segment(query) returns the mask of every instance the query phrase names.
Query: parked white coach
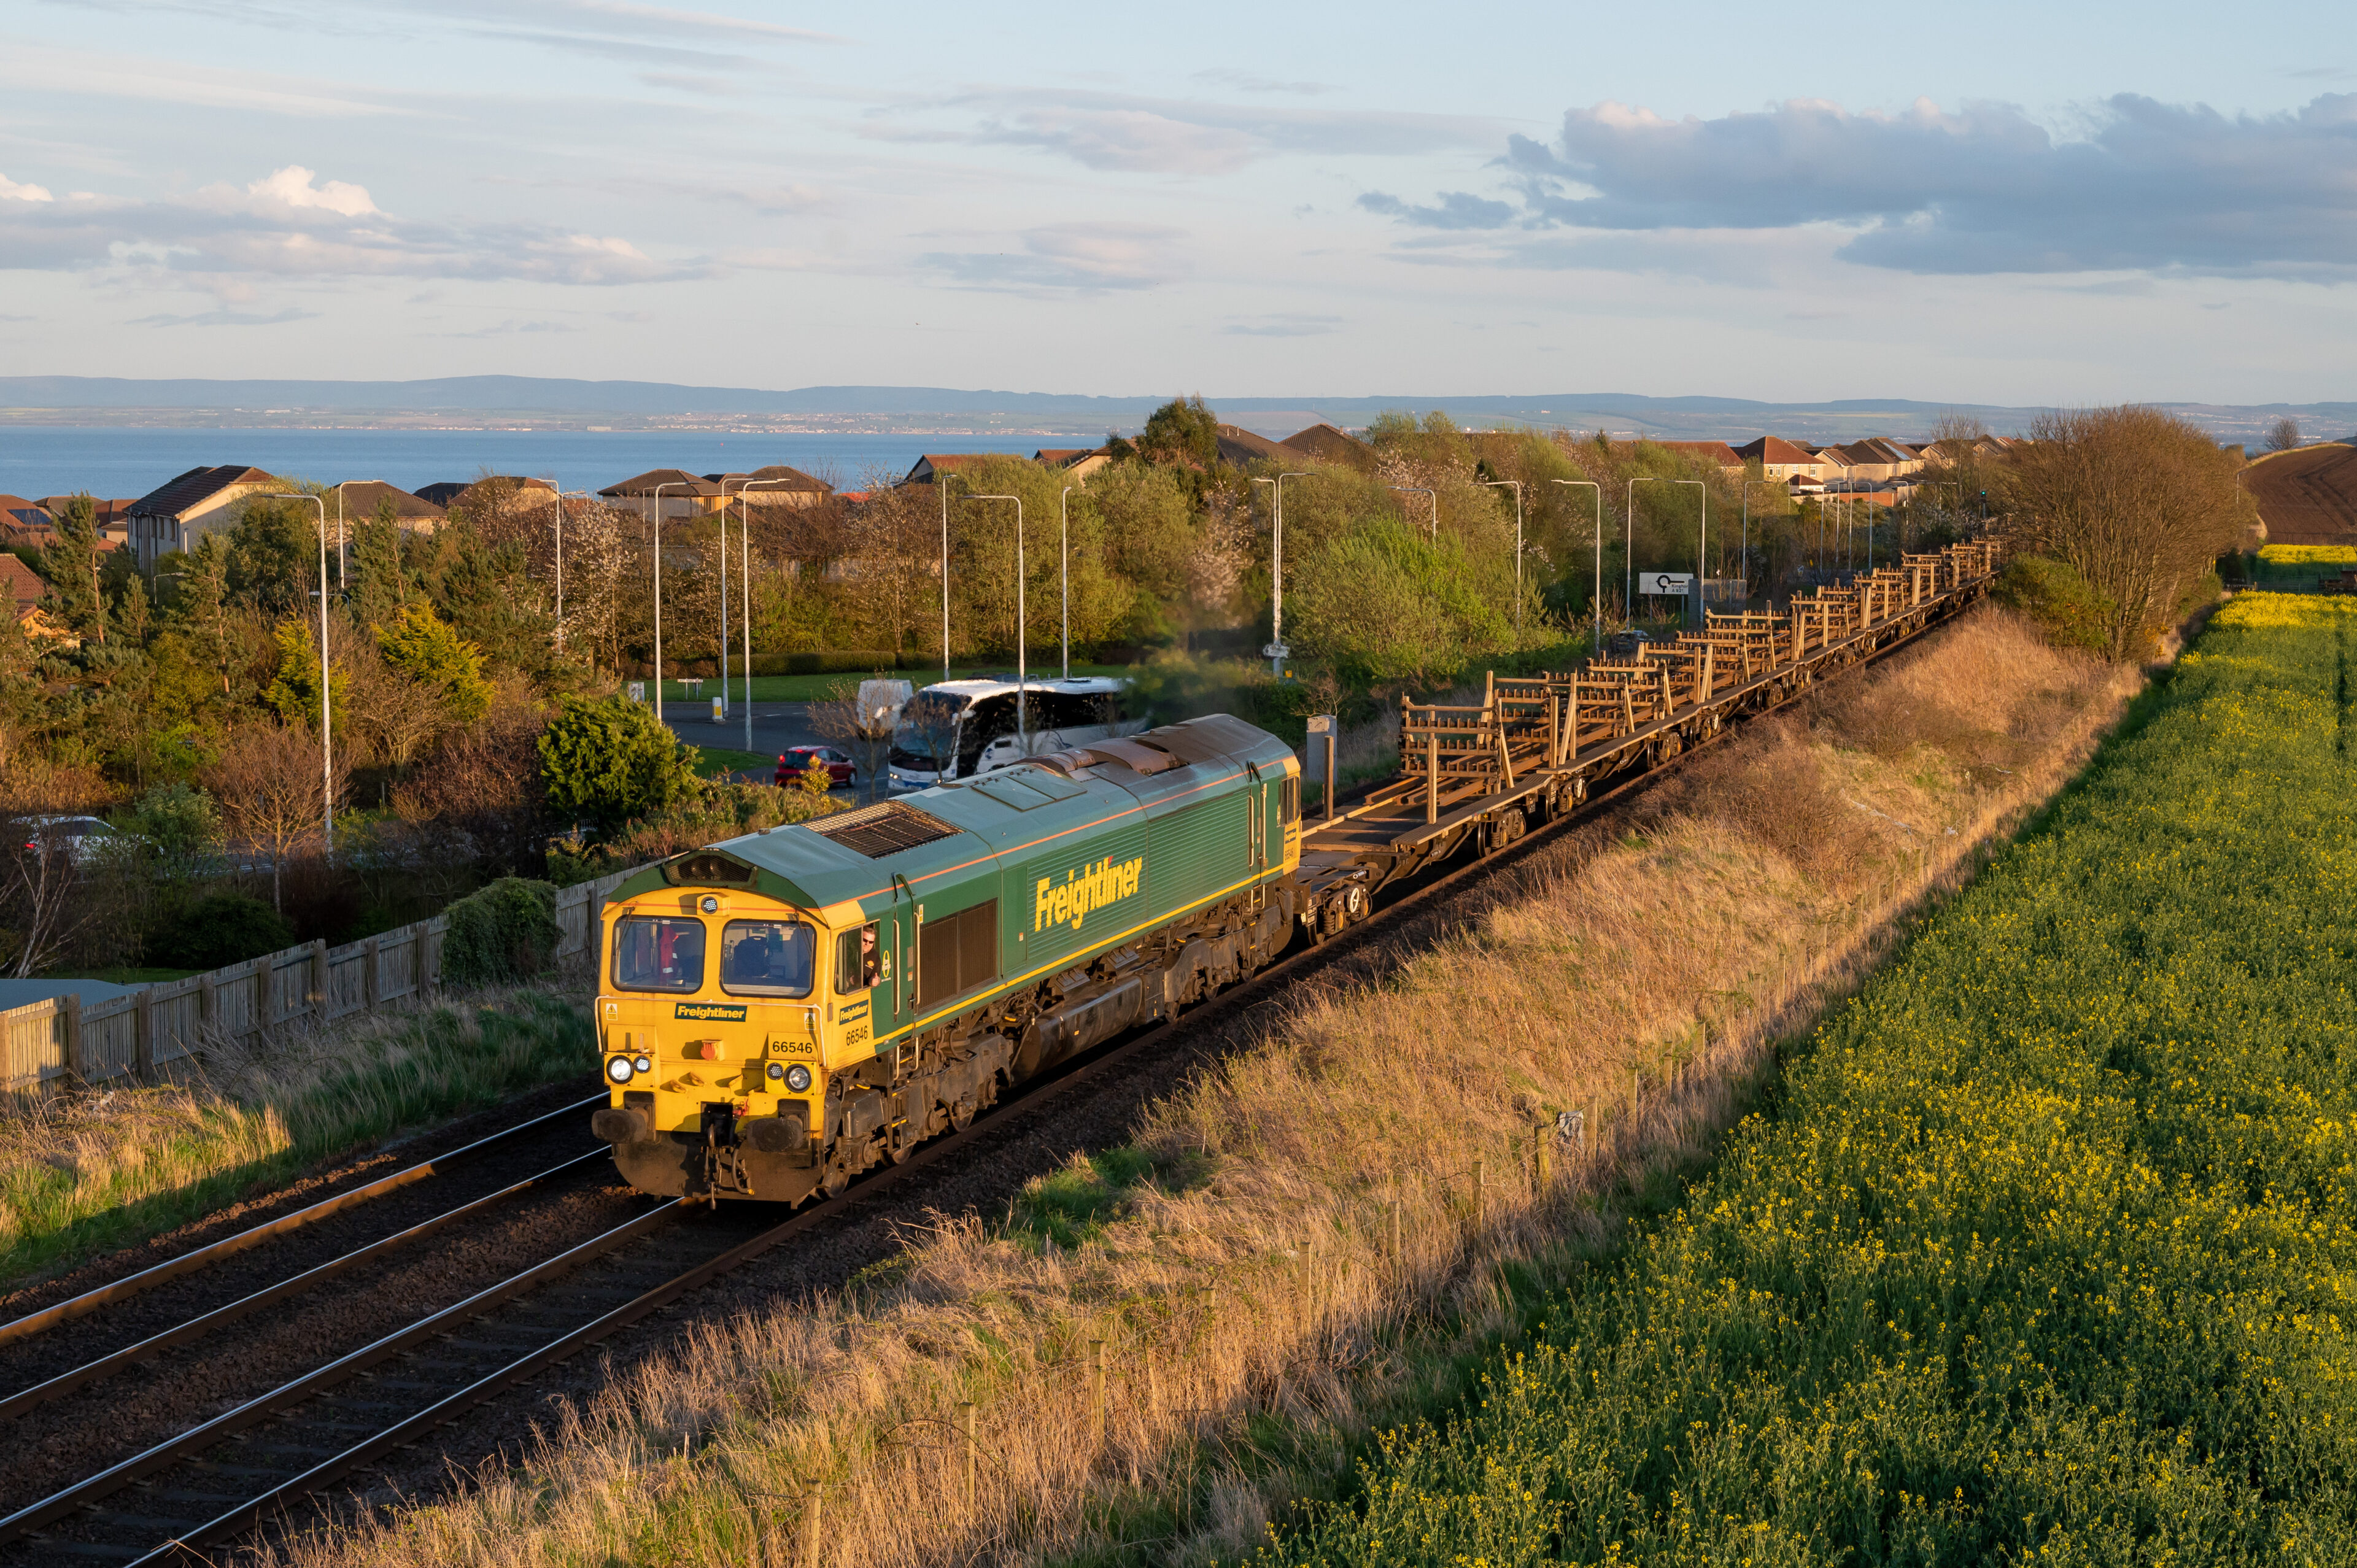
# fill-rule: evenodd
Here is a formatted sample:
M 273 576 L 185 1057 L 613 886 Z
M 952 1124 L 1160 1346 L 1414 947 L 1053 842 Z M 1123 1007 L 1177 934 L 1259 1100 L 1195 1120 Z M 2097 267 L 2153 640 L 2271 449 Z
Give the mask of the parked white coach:
M 894 791 L 923 789 L 948 779 L 969 778 L 1020 760 L 1144 730 L 1147 722 L 1125 714 L 1129 683 L 1116 678 L 1091 677 L 1057 681 L 1033 680 L 1021 689 L 1012 681 L 973 679 L 938 682 L 922 688 L 903 708 L 889 758 L 889 785 Z M 1016 700 L 1019 690 L 1028 695 L 1019 739 Z

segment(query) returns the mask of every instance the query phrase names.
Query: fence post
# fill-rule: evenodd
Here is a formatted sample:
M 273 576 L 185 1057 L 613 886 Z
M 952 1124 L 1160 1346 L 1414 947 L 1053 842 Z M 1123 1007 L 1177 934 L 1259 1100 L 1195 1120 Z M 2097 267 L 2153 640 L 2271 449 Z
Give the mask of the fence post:
M 371 936 L 364 940 L 363 1000 L 367 1011 L 373 1013 L 380 1005 L 382 987 L 381 966 L 381 937 Z
M 135 994 L 134 1008 L 135 1052 L 135 1073 L 136 1080 L 144 1086 L 152 1082 L 155 1064 L 155 1006 L 153 988 L 143 988 Z
M 61 1064 L 67 1078 L 75 1080 L 85 1080 L 81 1058 L 81 999 L 78 993 L 69 993 L 58 999 L 56 1016 L 62 1016 Z
M 218 1008 L 217 982 L 213 972 L 206 972 L 199 976 L 199 1029 L 210 1027 L 215 1024 Z
M 308 969 L 310 994 L 307 999 L 316 1020 L 323 1024 L 328 1019 L 330 993 L 327 942 L 322 939 L 315 939 L 311 944 Z

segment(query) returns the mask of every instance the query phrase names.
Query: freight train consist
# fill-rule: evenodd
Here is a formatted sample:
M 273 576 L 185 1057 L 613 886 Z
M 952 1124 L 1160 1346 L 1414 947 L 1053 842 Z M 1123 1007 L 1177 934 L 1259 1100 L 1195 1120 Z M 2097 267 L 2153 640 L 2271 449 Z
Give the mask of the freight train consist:
M 1620 781 L 1666 763 L 1742 715 L 1764 710 L 1962 610 L 1986 591 L 1998 546 L 1962 544 L 1794 598 L 1782 614 L 1706 615 L 1704 628 L 1561 675 L 1491 679 L 1480 705 L 1402 704 L 1402 771 L 1343 811 L 1305 801 L 1302 763 L 1284 743 L 1235 718 L 1217 714 L 1074 747 L 857 810 L 717 843 L 648 867 L 619 887 L 603 915 L 597 1023 L 610 1103 L 593 1119 L 627 1180 L 647 1193 L 801 1203 L 970 1120 L 1007 1088 L 1136 1026 L 1165 1019 L 1272 962 L 1296 941 L 1319 941 L 1370 915 L 1380 890 L 1473 848 L 1487 854 Z

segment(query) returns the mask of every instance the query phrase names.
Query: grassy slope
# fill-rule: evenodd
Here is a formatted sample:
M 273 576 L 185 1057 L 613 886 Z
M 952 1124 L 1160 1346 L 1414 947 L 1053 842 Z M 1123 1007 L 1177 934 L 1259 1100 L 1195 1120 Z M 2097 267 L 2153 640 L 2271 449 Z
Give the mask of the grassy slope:
M 593 1090 L 594 1037 L 585 1004 L 544 990 L 370 1021 L 281 1044 L 260 1057 L 216 1057 L 208 1081 L 194 1086 L 113 1091 L 46 1106 L 38 1119 L 0 1124 L 0 1289 L 78 1260 L 163 1234 L 347 1149 L 483 1106 L 525 1088 L 577 1076 Z
M 2348 990 L 2357 936 L 2357 829 L 2347 747 L 2353 606 L 2261 595 L 2238 599 L 2042 827 L 1939 916 L 1792 1069 L 1776 1113 L 1747 1122 L 1717 1169 L 1609 1275 L 1553 1303 L 1537 1339 L 1494 1362 L 1476 1402 L 1446 1423 L 1388 1434 L 1357 1498 L 1272 1547 L 1270 1560 L 1328 1563 L 1498 1563 L 1623 1556 L 1737 1562 L 2347 1561 L 2357 1550 L 2357 1355 L 2347 1332 L 2357 1283 L 2357 1010 Z
M 1987 616 L 1837 690 L 1795 719 L 1755 728 L 1665 787 L 1628 838 L 1579 835 L 1534 854 L 1489 904 L 1454 910 L 1449 932 L 1419 952 L 1372 955 L 1294 991 L 1265 1016 L 1267 1040 L 1151 1114 L 1138 1140 L 1037 1183 L 1008 1216 L 946 1220 L 842 1296 L 780 1303 L 634 1369 L 521 1469 L 490 1476 L 466 1498 L 301 1545 L 301 1561 L 380 1564 L 792 1562 L 802 1499 L 819 1484 L 831 1562 L 893 1564 L 1066 1554 L 1077 1562 L 1233 1559 L 1283 1498 L 1336 1486 L 1372 1425 L 1430 1399 L 1516 1319 L 1514 1301 L 1571 1276 L 1612 1229 L 1597 1208 L 1633 1187 L 1656 1193 L 1714 1145 L 1773 1036 L 1868 961 L 1887 916 L 1924 886 L 1964 873 L 1980 841 L 2068 774 L 2087 735 L 2115 710 L 2118 675 L 2045 649 L 2015 621 Z M 1534 1192 L 1525 1162 L 1534 1116 L 1581 1105 L 1607 1135 L 1596 1155 L 1562 1154 L 1553 1186 Z M 985 1453 L 969 1509 L 952 1423 L 970 1400 Z M 1094 1340 L 1108 1348 L 1106 1428 L 1091 1430 L 1087 1356 Z

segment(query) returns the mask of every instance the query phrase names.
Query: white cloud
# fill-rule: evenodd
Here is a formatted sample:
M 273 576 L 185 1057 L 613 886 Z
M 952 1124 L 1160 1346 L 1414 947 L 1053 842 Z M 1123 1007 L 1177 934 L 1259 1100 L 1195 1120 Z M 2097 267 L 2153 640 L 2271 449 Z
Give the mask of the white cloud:
M 16 200 L 28 202 L 49 202 L 54 199 L 50 191 L 41 186 L 13 181 L 4 175 L 0 175 L 0 199 Z
M 965 287 L 1036 295 L 1146 289 L 1176 280 L 1189 269 L 1177 251 L 1183 231 L 1149 225 L 1117 223 L 1074 223 L 1036 227 L 1018 234 L 1019 251 L 935 252 L 918 257 L 920 265 L 943 274 Z
M 247 187 L 248 195 L 260 199 L 277 202 L 290 208 L 316 208 L 350 218 L 376 213 L 378 209 L 363 187 L 332 179 L 323 186 L 314 187 L 315 172 L 300 166 L 288 166 Z

